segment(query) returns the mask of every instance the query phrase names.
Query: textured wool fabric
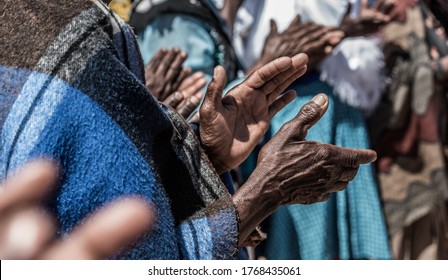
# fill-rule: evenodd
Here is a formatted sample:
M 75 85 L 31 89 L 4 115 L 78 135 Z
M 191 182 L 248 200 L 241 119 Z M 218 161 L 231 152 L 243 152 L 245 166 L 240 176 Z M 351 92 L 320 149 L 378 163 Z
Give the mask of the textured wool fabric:
M 390 259 L 391 255 L 386 228 L 372 165 L 360 165 L 358 173 L 354 180 L 350 182 L 346 190 L 332 194 L 331 198 L 325 202 L 308 205 L 292 205 L 280 208 L 270 219 L 270 226 L 267 231 L 268 237 L 265 246 L 266 256 L 270 259 Z M 361 112 L 343 103 L 332 94 L 332 88 L 324 82 L 319 82 L 317 74 L 311 75 L 302 78 L 290 87 L 298 92 L 296 99 L 275 116 L 271 123 L 272 135 L 280 129 L 283 124 L 293 118 L 304 104 L 311 100 L 316 93 L 322 92 L 327 94 L 330 99 L 328 110 L 321 120 L 310 129 L 307 136 L 308 140 L 333 144 L 344 147 L 365 149 L 369 147 L 368 135 Z
M 237 250 L 238 235 L 236 210 L 227 191 L 202 150 L 192 130 L 182 118 L 156 101 L 144 86 L 143 63 L 132 31 L 100 1 L 72 0 L 45 1 L 5 0 L 0 15 L 0 23 L 2 51 L 0 58 L 0 125 L 1 131 L 0 178 L 5 178 L 26 162 L 37 157 L 52 158 L 61 165 L 61 182 L 57 197 L 48 203 L 60 222 L 60 233 L 64 235 L 90 213 L 106 203 L 123 195 L 137 195 L 146 198 L 157 210 L 157 223 L 154 231 L 143 236 L 131 249 L 120 252 L 114 258 L 139 259 L 231 259 Z

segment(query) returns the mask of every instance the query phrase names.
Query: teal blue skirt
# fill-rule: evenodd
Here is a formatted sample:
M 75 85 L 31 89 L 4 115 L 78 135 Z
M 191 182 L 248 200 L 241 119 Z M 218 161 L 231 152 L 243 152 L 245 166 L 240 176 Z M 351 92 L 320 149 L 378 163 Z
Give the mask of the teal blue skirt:
M 391 259 L 391 253 L 375 175 L 372 164 L 361 166 L 356 177 L 349 185 L 346 190 L 333 194 L 328 201 L 311 205 L 293 205 L 282 207 L 271 216 L 267 230 L 268 238 L 264 246 L 265 256 L 269 259 Z M 341 102 L 332 94 L 333 90 L 328 84 L 319 81 L 316 76 L 309 75 L 296 82 L 291 88 L 297 91 L 297 98 L 273 118 L 271 125 L 271 131 L 268 137 L 272 137 L 281 127 L 285 123 L 290 120 L 299 112 L 300 108 L 310 100 L 318 93 L 328 94 L 330 101 L 329 107 L 325 115 L 309 132 L 307 138 L 309 140 L 333 144 L 344 147 L 365 149 L 369 149 L 369 139 L 364 118 L 361 112 Z

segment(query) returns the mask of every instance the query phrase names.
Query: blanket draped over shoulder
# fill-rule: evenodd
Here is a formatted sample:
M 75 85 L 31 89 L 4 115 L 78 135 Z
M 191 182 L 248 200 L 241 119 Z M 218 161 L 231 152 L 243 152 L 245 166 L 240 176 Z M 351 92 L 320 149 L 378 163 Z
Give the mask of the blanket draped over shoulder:
M 1 47 L 0 60 L 0 123 L 1 133 L 0 178 L 5 178 L 26 162 L 37 157 L 52 158 L 61 165 L 61 183 L 56 198 L 48 202 L 57 217 L 62 235 L 68 232 L 82 219 L 102 205 L 122 195 L 140 195 L 152 203 L 157 212 L 157 223 L 154 231 L 144 236 L 130 249 L 117 254 L 116 258 L 147 259 L 232 259 L 237 249 L 238 234 L 236 210 L 227 191 L 202 150 L 194 133 L 181 117 L 161 105 L 145 88 L 142 60 L 132 31 L 100 1 L 70 0 L 46 1 L 4 0 L 0 12 Z

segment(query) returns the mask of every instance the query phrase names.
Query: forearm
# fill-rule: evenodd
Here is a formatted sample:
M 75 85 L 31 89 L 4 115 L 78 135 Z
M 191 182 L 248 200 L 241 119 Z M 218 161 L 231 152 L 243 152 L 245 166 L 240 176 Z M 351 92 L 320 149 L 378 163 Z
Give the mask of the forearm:
M 239 221 L 239 247 L 248 238 L 258 225 L 278 208 L 278 200 L 273 199 L 273 194 L 264 190 L 278 189 L 276 188 L 265 188 L 263 187 L 273 183 L 270 179 L 256 168 L 253 173 L 244 185 L 240 187 L 232 198 L 238 213 Z

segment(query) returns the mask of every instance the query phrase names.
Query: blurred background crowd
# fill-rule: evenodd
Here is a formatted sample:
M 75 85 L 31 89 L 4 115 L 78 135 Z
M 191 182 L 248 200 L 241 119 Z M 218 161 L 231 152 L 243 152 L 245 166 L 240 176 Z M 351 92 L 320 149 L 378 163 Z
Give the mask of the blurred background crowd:
M 179 79 L 186 73 L 182 87 L 178 81 L 167 81 L 163 90 L 161 82 L 147 81 L 148 89 L 162 101 L 172 106 L 188 118 L 194 118 L 203 93 L 216 65 L 223 65 L 228 72 L 228 87 L 261 65 L 278 57 L 303 52 L 309 55 L 308 73 L 291 86 L 299 93 L 295 100 L 276 116 L 271 123 L 271 135 L 295 115 L 303 104 L 316 92 L 325 92 L 331 99 L 329 113 L 309 132 L 308 139 L 350 147 L 364 148 L 373 147 L 379 156 L 373 168 L 363 166 L 348 189 L 331 197 L 329 201 L 313 205 L 294 205 L 282 207 L 261 226 L 268 236 L 267 240 L 257 247 L 252 257 L 274 259 L 330 259 L 334 258 L 415 259 L 448 259 L 448 193 L 446 161 L 448 154 L 446 113 L 447 109 L 448 47 L 446 33 L 448 26 L 448 0 L 343 1 L 261 0 L 201 0 L 167 1 L 143 0 L 132 3 L 128 0 L 114 0 L 109 6 L 134 28 L 146 66 L 147 77 L 158 77 L 147 73 L 156 73 L 165 61 L 181 69 Z M 235 187 L 242 183 L 254 168 L 256 157 L 255 153 L 239 168 L 232 171 Z

